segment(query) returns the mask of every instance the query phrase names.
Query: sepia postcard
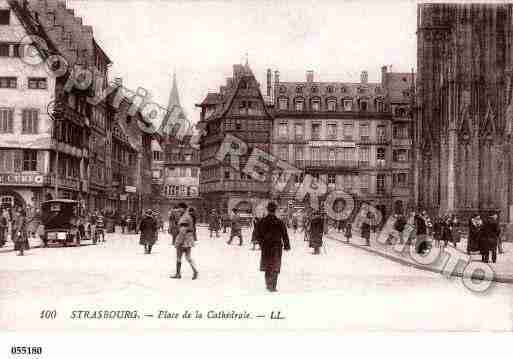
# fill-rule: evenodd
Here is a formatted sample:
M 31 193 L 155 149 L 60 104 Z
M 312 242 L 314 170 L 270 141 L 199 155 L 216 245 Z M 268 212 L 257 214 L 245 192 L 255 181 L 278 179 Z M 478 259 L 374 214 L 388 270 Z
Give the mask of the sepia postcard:
M 340 333 L 512 332 L 513 323 L 513 4 L 508 2 L 332 1 L 226 1 L 0 0 L 0 333 L 118 333 L 253 332 L 318 331 Z M 5 358 L 44 357 L 44 345 L 28 342 L 9 343 Z

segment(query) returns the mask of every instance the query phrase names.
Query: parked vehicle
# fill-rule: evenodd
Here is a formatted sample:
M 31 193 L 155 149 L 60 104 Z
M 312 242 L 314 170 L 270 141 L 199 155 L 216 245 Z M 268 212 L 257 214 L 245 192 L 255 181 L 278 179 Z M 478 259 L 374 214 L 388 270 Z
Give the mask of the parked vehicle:
M 54 243 L 62 244 L 64 246 L 72 245 L 79 246 L 82 239 L 83 239 L 78 227 L 79 226 L 80 210 L 80 205 L 78 201 L 63 199 L 44 201 L 41 206 L 42 222 L 44 226 L 44 232 L 42 240 L 46 245 Z

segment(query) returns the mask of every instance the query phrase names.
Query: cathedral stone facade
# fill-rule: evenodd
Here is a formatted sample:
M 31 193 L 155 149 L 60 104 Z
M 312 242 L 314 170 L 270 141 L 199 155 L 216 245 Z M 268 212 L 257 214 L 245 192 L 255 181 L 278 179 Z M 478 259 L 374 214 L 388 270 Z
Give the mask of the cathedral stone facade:
M 416 200 L 419 207 L 431 210 L 433 214 L 455 213 L 465 218 L 471 213 L 479 212 L 500 211 L 501 222 L 512 222 L 513 201 L 511 156 L 513 108 L 512 100 L 513 50 L 513 6 L 504 4 L 422 4 L 418 6 L 418 65 L 415 143 L 416 151 L 415 167 Z

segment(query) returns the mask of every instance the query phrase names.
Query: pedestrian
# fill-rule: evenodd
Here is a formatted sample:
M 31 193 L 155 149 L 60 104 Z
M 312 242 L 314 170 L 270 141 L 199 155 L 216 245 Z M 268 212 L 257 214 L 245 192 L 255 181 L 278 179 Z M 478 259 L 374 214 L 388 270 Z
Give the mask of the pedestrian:
M 311 217 L 309 232 L 309 247 L 314 249 L 313 255 L 320 255 L 320 249 L 322 246 L 323 241 L 322 240 L 324 232 L 324 221 L 319 211 L 315 211 L 312 218 Z
M 140 244 L 145 246 L 145 254 L 151 254 L 152 247 L 155 243 L 157 235 L 158 227 L 156 221 L 153 216 L 151 209 L 147 209 L 139 225 L 140 237 Z
M 0 247 L 3 247 L 7 241 L 6 236 L 7 238 L 8 222 L 6 213 L 5 209 L 0 216 Z
M 267 290 L 271 292 L 276 292 L 278 276 L 281 270 L 282 250 L 290 251 L 290 244 L 286 226 L 283 221 L 276 217 L 276 211 L 277 205 L 273 202 L 268 202 L 267 209 L 268 214 L 258 222 L 256 236 L 261 248 L 260 271 L 265 272 L 265 279 Z
M 124 234 L 127 226 L 127 217 L 126 215 L 122 215 L 120 219 L 120 225 L 122 230 L 122 234 Z
M 292 221 L 292 227 L 294 231 L 294 235 L 295 234 L 297 233 L 298 225 L 298 220 L 297 215 L 294 214 L 292 217 L 291 223 Z
M 493 263 L 496 263 L 497 257 L 498 241 L 500 237 L 501 233 L 498 218 L 498 214 L 494 213 L 485 221 L 482 233 L 480 240 L 480 251 L 482 256 L 482 260 L 484 263 L 488 263 L 490 254 L 491 253 Z
M 197 241 L 197 217 L 195 209 L 192 207 L 188 207 L 188 212 L 192 219 L 193 223 L 193 227 L 194 241 Z
M 186 259 L 189 263 L 193 272 L 192 280 L 196 280 L 198 277 L 198 271 L 191 256 L 195 241 L 193 219 L 190 214 L 185 203 L 180 203 L 178 206 L 178 211 L 179 221 L 178 219 L 179 232 L 176 238 L 175 244 L 176 252 L 176 274 L 170 278 L 177 279 L 181 279 L 181 269 L 182 257 L 184 254 Z
M 12 236 L 15 246 L 14 250 L 19 250 L 18 256 L 24 256 L 24 250 L 28 250 L 29 248 L 28 238 L 26 230 L 26 218 L 25 213 L 22 209 L 18 207 L 15 211 L 13 217 L 12 232 Z
M 231 225 L 230 240 L 226 243 L 230 245 L 233 239 L 233 238 L 238 237 L 239 239 L 239 246 L 243 246 L 243 239 L 241 231 L 242 230 L 241 225 L 241 219 L 236 208 L 233 208 L 232 210 Z
M 175 206 L 174 209 L 169 212 L 169 219 L 168 232 L 172 237 L 172 243 L 174 246 L 176 239 L 177 234 L 178 236 L 179 231 L 178 222 L 179 218 L 178 214 L 179 210 L 177 206 Z
M 344 231 L 344 222 L 345 221 L 339 220 L 337 222 L 337 230 L 339 233 Z
M 100 212 L 97 211 L 95 218 L 96 232 L 98 237 L 98 241 L 100 241 L 99 239 L 101 236 L 101 242 L 105 242 L 105 220 L 104 215 Z
M 345 227 L 345 231 L 344 235 L 346 239 L 346 242 L 349 243 L 351 238 L 352 238 L 352 225 L 350 221 L 348 221 Z
M 366 246 L 370 246 L 370 239 L 371 227 L 368 221 L 363 221 L 361 225 L 360 232 L 361 230 L 361 236 L 364 240 L 365 238 L 365 244 Z
M 442 232 L 443 228 L 442 219 L 438 216 L 434 219 L 433 224 L 433 238 L 435 242 L 435 247 L 440 247 L 441 242 L 442 238 Z
M 468 229 L 468 233 L 467 246 L 466 250 L 469 255 L 473 252 L 480 251 L 480 240 L 483 234 L 483 222 L 479 214 L 474 214 L 469 220 Z
M 428 228 L 427 226 L 426 219 L 424 216 L 424 212 L 420 212 L 423 214 L 414 214 L 414 224 L 416 231 L 416 238 L 417 240 L 415 244 L 417 253 L 423 253 L 429 249 L 429 244 L 427 240 L 427 232 Z
M 208 219 L 209 226 L 210 238 L 212 238 L 215 231 L 216 238 L 219 238 L 220 219 L 216 209 L 212 209 L 212 210 L 209 216 L 209 221 Z
M 253 226 L 251 242 L 252 244 L 252 249 L 250 250 L 256 250 L 256 246 L 258 245 L 257 231 L 257 227 L 261 219 L 257 216 L 255 214 L 255 216 L 252 221 L 253 221 Z
M 224 212 L 221 218 L 223 229 L 223 233 L 226 233 L 226 231 L 229 225 L 230 220 L 229 219 L 228 215 L 225 213 Z

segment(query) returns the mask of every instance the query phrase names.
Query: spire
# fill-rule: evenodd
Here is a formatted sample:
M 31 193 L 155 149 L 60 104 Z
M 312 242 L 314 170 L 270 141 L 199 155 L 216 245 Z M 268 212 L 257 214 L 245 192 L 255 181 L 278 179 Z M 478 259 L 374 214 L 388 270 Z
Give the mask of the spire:
M 173 82 L 168 104 L 168 110 L 171 110 L 174 106 L 181 107 L 180 102 L 176 79 L 176 72 L 173 72 Z
M 183 122 L 183 120 L 187 120 L 187 116 L 180 103 L 180 101 L 176 78 L 176 70 L 173 73 L 173 79 L 172 88 L 170 93 L 167 111 L 168 111 L 160 125 L 160 133 L 164 135 L 173 135 L 176 130 L 175 128 L 176 124 Z

